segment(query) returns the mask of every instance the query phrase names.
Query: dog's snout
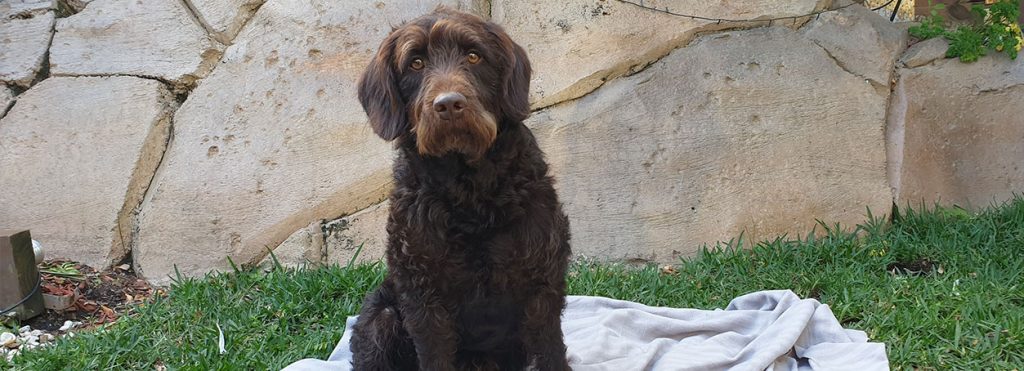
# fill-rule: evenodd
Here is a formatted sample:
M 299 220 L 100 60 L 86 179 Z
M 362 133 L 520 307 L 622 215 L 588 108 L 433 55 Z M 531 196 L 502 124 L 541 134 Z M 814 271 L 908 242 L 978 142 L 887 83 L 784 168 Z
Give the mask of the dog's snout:
M 467 102 L 466 98 L 461 93 L 449 92 L 438 95 L 434 100 L 433 105 L 434 110 L 440 115 L 442 119 L 448 119 L 462 112 L 466 106 Z

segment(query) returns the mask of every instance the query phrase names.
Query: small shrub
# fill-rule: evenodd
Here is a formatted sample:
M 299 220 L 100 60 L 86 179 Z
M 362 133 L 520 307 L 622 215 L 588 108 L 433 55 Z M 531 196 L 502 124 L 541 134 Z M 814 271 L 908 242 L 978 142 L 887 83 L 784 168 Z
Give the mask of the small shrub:
M 998 52 L 1005 52 L 1011 59 L 1015 59 L 1024 45 L 1024 39 L 1020 26 L 1016 21 L 1020 14 L 1020 0 L 999 0 L 988 8 L 977 5 L 972 6 L 972 11 L 979 16 L 981 23 L 965 26 L 960 26 L 955 29 L 947 29 L 943 18 L 938 12 L 944 8 L 943 4 L 934 5 L 930 14 L 920 24 L 909 29 L 911 35 L 922 40 L 941 36 L 949 40 L 950 45 L 945 56 L 950 58 L 957 57 L 963 62 L 972 62 L 987 54 L 991 50 Z

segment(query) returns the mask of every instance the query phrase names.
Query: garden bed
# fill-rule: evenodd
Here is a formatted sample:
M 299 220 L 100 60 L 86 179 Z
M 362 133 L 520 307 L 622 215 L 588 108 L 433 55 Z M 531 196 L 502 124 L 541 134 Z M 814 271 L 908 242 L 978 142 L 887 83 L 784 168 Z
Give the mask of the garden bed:
M 0 325 L 0 356 L 12 357 L 22 351 L 50 345 L 54 340 L 83 330 L 87 331 L 96 327 L 113 323 L 126 314 L 130 313 L 137 305 L 149 300 L 152 293 L 164 294 L 161 290 L 154 291 L 147 282 L 137 277 L 129 265 L 125 264 L 100 271 L 81 263 L 59 260 L 52 260 L 40 263 L 40 288 L 44 296 L 49 296 L 45 312 L 26 321 L 19 322 L 11 321 Z M 60 303 L 59 307 L 49 303 Z

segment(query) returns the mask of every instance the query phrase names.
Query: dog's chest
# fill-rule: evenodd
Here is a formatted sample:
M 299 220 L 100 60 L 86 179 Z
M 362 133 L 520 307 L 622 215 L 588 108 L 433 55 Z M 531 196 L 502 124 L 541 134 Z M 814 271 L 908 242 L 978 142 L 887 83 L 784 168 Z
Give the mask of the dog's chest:
M 522 320 L 522 303 L 511 296 L 504 295 L 481 297 L 463 302 L 458 308 L 457 319 L 457 325 L 463 349 L 472 350 L 492 350 L 511 345 L 508 340 L 514 338 L 518 329 L 517 324 Z

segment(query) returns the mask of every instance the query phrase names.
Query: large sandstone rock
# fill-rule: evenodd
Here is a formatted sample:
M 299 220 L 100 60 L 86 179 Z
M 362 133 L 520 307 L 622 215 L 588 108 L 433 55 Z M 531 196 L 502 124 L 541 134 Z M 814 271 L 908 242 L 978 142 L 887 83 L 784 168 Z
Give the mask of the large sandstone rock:
M 903 67 L 912 68 L 921 66 L 932 62 L 944 58 L 949 47 L 948 41 L 941 37 L 938 37 L 919 42 L 908 48 L 899 61 Z
M 238 264 L 255 264 L 297 230 L 317 220 L 338 218 L 373 205 L 385 197 L 390 179 L 391 147 L 374 136 L 356 99 L 355 82 L 392 25 L 434 9 L 434 3 L 409 0 L 381 3 L 316 0 L 271 0 L 264 4 L 227 51 L 221 65 L 194 90 L 175 116 L 174 140 L 141 215 L 140 239 L 134 254 L 136 266 L 146 278 L 163 284 L 176 265 L 183 274 L 193 275 L 228 267 L 228 257 Z
M 120 1 L 116 0 L 94 0 L 83 11 L 70 17 L 58 20 L 50 55 L 50 71 L 52 75 L 132 75 L 158 78 L 173 83 L 176 88 L 187 88 L 204 76 L 213 68 L 221 54 L 222 46 L 210 37 L 181 1 L 157 0 Z
M 323 264 L 325 251 L 323 250 L 324 242 L 323 225 L 321 221 L 317 220 L 306 227 L 296 231 L 264 258 L 260 265 L 269 268 L 273 267 L 274 259 L 280 264 L 285 267 L 297 267 L 306 266 L 315 267 Z
M 207 29 L 211 31 L 214 38 L 223 44 L 230 44 L 245 23 L 265 0 L 188 0 L 190 5 L 194 8 L 199 19 Z
M 294 267 L 304 265 L 339 265 L 344 266 L 352 262 L 371 262 L 383 259 L 386 245 L 386 224 L 389 207 L 389 201 L 383 201 L 351 215 L 328 222 L 316 221 L 292 234 L 272 252 L 282 265 Z M 274 262 L 268 255 L 260 265 L 269 266 Z
M 492 19 L 503 25 L 513 38 L 528 51 L 530 58 L 537 64 L 531 85 L 531 103 L 536 108 L 546 107 L 559 102 L 583 96 L 608 80 L 640 69 L 693 39 L 698 32 L 742 26 L 737 23 L 717 23 L 672 16 L 616 1 L 590 0 L 551 1 L 545 0 L 493 0 L 492 5 Z M 814 11 L 818 6 L 819 0 L 803 0 L 787 1 L 759 0 L 724 2 L 694 2 L 649 0 L 644 4 L 660 8 L 671 7 L 673 12 L 733 19 L 751 19 L 802 15 Z
M 174 96 L 158 81 L 129 77 L 53 77 L 43 81 L 18 97 L 18 103 L 0 122 L 0 190 L 0 229 L 31 229 L 33 237 L 45 243 L 47 257 L 74 259 L 98 268 L 120 260 L 128 253 L 136 234 L 136 213 L 162 155 L 169 134 L 171 113 L 175 105 Z
M 941 60 L 930 65 L 900 71 L 890 110 L 889 131 L 891 175 L 899 203 L 917 206 L 923 201 L 927 207 L 934 202 L 959 205 L 975 209 L 1012 198 L 1012 193 L 1024 193 L 1024 58 L 1013 61 L 1001 54 L 983 58 L 977 62 L 966 64 L 955 59 Z
M 27 87 L 31 84 L 42 67 L 43 62 L 53 34 L 55 15 L 53 11 L 55 7 L 52 0 L 9 0 L 0 2 L 0 84 L 5 83 Z
M 851 6 L 837 11 L 825 13 L 800 30 L 802 34 L 826 50 L 839 66 L 851 73 L 869 81 L 881 90 L 888 91 L 896 60 L 906 48 L 909 36 L 904 26 L 891 22 L 862 6 Z
M 383 259 L 387 240 L 386 225 L 389 209 L 389 202 L 385 201 L 349 216 L 326 224 L 325 233 L 326 264 L 347 265 L 350 261 L 363 262 L 370 262 Z
M 883 129 L 887 96 L 862 78 L 845 70 L 821 47 L 788 28 L 774 27 L 708 35 L 672 53 L 636 75 L 611 81 L 585 97 L 537 112 L 528 122 L 546 152 L 572 224 L 574 251 L 579 255 L 602 258 L 666 262 L 694 253 L 703 244 L 730 239 L 742 233 L 748 241 L 789 233 L 792 237 L 809 232 L 817 219 L 850 225 L 863 221 L 866 206 L 876 214 L 888 213 L 892 197 L 887 181 Z

